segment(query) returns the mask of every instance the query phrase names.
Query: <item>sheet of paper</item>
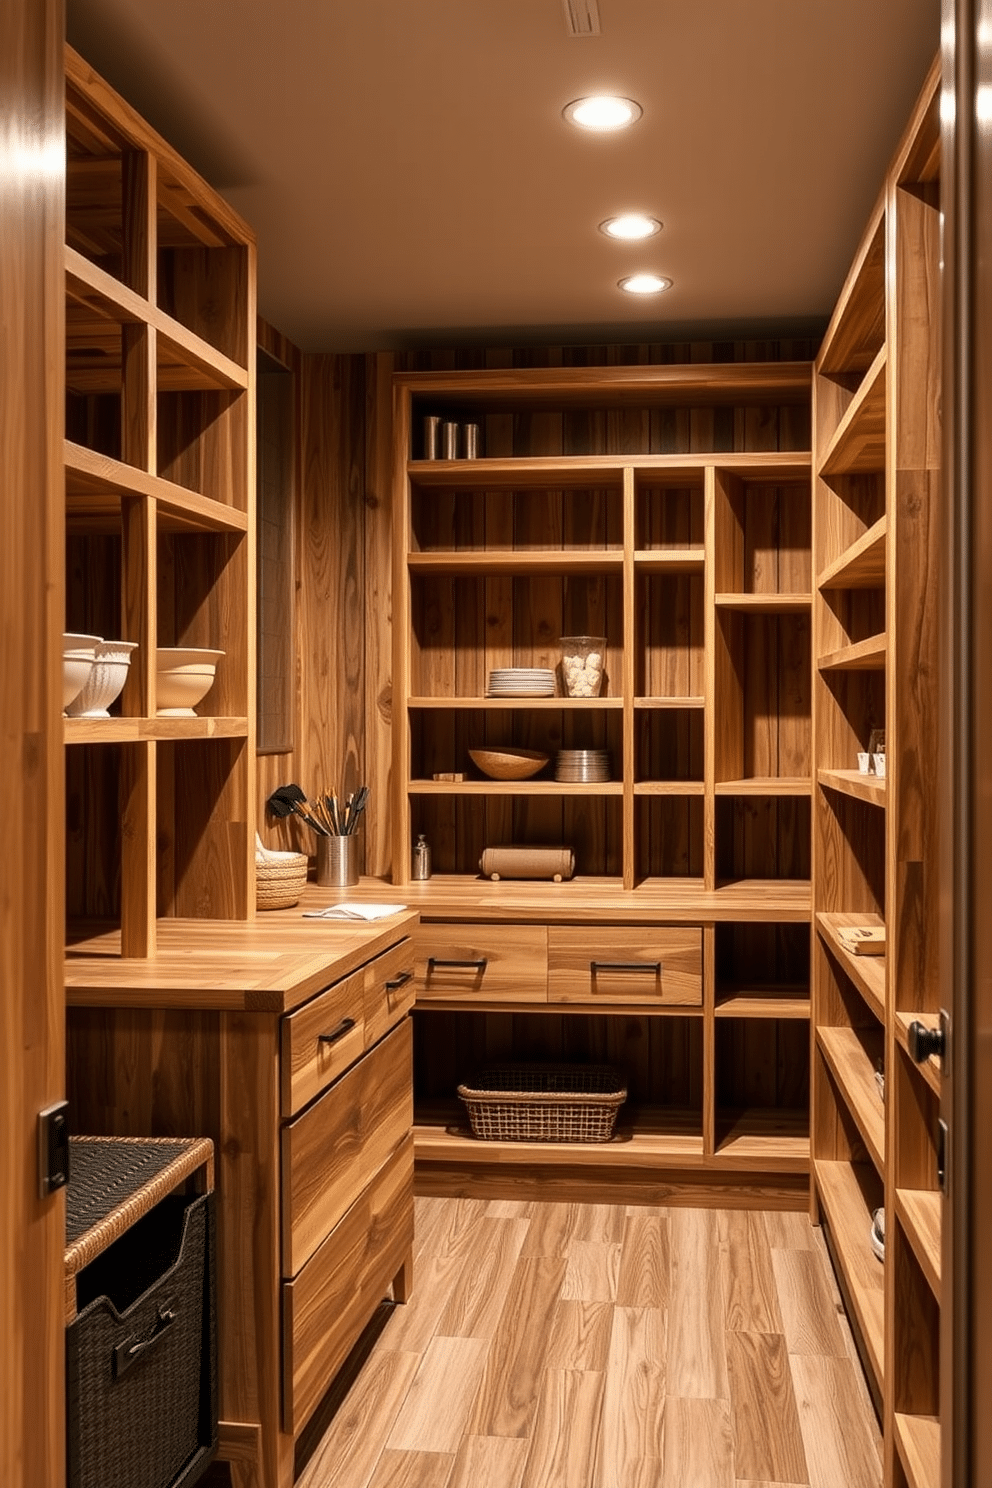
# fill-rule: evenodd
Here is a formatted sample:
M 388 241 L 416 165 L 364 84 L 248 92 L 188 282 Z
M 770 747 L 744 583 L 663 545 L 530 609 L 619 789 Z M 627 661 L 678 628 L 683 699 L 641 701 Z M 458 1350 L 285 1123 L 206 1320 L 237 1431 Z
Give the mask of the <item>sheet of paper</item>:
M 303 917 L 372 921 L 387 917 L 405 910 L 405 905 L 374 903 L 345 902 L 319 910 L 303 911 Z

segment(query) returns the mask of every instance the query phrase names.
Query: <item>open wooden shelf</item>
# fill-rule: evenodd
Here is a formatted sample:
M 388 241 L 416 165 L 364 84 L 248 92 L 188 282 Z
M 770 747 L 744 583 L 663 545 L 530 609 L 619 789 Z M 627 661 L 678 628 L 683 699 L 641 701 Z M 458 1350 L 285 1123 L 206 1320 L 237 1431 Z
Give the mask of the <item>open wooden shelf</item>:
M 714 1012 L 716 1018 L 735 1018 L 809 1020 L 811 1008 L 808 986 L 783 984 L 753 985 L 724 984 L 717 987 Z
M 248 737 L 248 719 L 202 716 L 191 718 L 160 718 L 112 717 L 107 719 L 93 718 L 65 718 L 63 724 L 65 745 L 128 743 L 144 740 L 191 740 Z
M 941 1425 L 938 1417 L 913 1415 L 896 1412 L 894 1416 L 894 1435 L 899 1454 L 910 1488 L 941 1488 Z
M 737 1112 L 717 1111 L 716 1120 L 718 1139 L 713 1161 L 716 1165 L 753 1167 L 757 1170 L 795 1173 L 809 1171 L 809 1110 L 756 1107 Z
M 636 550 L 634 554 L 635 570 L 647 573 L 703 573 L 705 566 L 705 550 L 700 548 L 688 548 L 684 549 L 646 549 Z
M 938 1303 L 941 1299 L 941 1231 L 943 1200 L 939 1191 L 897 1189 L 895 1196 L 896 1216 L 900 1222 L 929 1285 Z
M 873 361 L 825 451 L 818 473 L 823 477 L 881 471 L 885 466 L 886 386 L 887 353 L 883 345 Z
M 122 380 L 120 338 L 116 337 L 116 357 L 113 353 L 113 338 L 100 333 L 104 326 L 146 325 L 155 330 L 158 352 L 158 387 L 160 391 L 247 390 L 250 372 L 69 246 L 65 246 L 66 288 L 71 307 L 67 314 L 68 385 L 76 392 L 117 392 Z
M 822 911 L 816 914 L 816 923 L 822 938 L 879 1021 L 885 1020 L 885 957 L 858 956 L 850 951 L 837 934 L 840 928 L 858 925 L 881 927 L 884 922 L 877 914 L 830 913 Z
M 590 797 L 623 795 L 623 783 L 616 780 L 590 784 L 562 782 L 551 780 L 502 781 L 498 780 L 467 780 L 459 782 L 446 782 L 414 779 L 409 781 L 406 789 L 410 796 L 512 796 L 557 797 L 580 796 Z
M 671 1109 L 639 1111 L 636 1127 L 625 1121 L 622 1107 L 613 1139 L 605 1143 L 554 1143 L 477 1140 L 472 1133 L 460 1101 L 417 1103 L 414 1120 L 415 1157 L 417 1161 L 476 1163 L 494 1163 L 511 1168 L 529 1169 L 544 1164 L 574 1163 L 580 1166 L 634 1169 L 698 1166 L 703 1158 L 702 1117 L 699 1111 Z
M 884 1383 L 884 1268 L 871 1251 L 870 1236 L 872 1217 L 850 1164 L 842 1161 L 814 1159 L 814 1173 L 821 1200 L 834 1242 L 836 1254 L 857 1326 L 866 1346 L 869 1365 L 880 1392 Z
M 884 343 L 886 295 L 885 270 L 885 220 L 883 204 L 879 203 L 873 213 L 843 287 L 823 340 L 819 357 L 819 369 L 827 377 L 866 373 Z
M 817 1043 L 863 1139 L 880 1177 L 884 1176 L 885 1156 L 885 1111 L 875 1083 L 873 1067 L 854 1029 L 843 1027 L 828 1027 L 821 1025 L 816 1030 Z
M 817 664 L 820 672 L 870 670 L 881 671 L 885 669 L 887 644 L 886 637 L 883 633 L 844 647 L 820 657 Z
M 780 797 L 809 797 L 812 792 L 811 781 L 806 777 L 788 777 L 766 776 L 715 782 L 714 791 L 716 796 L 732 797 L 737 796 Z
M 476 697 L 412 696 L 407 699 L 408 710 L 497 711 L 622 711 L 625 701 L 619 696 L 590 698 L 548 697 L 526 698 L 492 697 L 483 695 Z M 691 702 L 676 701 L 678 706 L 692 706 Z
M 439 552 L 411 552 L 406 560 L 413 575 L 478 575 L 483 578 L 492 575 L 581 575 L 587 573 L 620 573 L 624 567 L 622 551 L 608 550 L 599 551 L 559 549 L 545 552 L 518 550 L 490 549 L 483 551 Z
M 883 587 L 886 580 L 886 550 L 887 518 L 884 514 L 838 557 L 823 570 L 817 582 L 818 589 L 822 592 L 837 590 Z
M 643 781 L 635 782 L 633 792 L 635 797 L 680 796 L 701 797 L 705 795 L 705 783 L 697 780 L 676 781 Z
M 633 704 L 635 710 L 654 711 L 678 709 L 705 709 L 706 697 L 693 695 L 684 697 L 676 696 L 665 696 L 653 697 L 649 696 L 635 697 Z
M 757 614 L 798 613 L 809 612 L 813 597 L 809 594 L 769 593 L 717 593 L 714 601 L 717 609 Z
M 854 770 L 840 770 L 819 768 L 817 772 L 817 780 L 819 785 L 884 809 L 886 801 L 886 778 Z
M 65 439 L 64 446 L 67 521 L 71 531 L 120 532 L 122 498 L 133 496 L 149 497 L 155 501 L 159 530 L 173 532 L 247 532 L 247 513 Z

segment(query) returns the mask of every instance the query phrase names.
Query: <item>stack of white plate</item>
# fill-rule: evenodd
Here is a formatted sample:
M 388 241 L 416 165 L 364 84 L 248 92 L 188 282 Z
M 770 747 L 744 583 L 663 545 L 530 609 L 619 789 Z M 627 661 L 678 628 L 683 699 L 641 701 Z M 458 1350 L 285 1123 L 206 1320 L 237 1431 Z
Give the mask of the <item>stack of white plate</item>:
M 507 668 L 503 669 L 492 669 L 489 674 L 488 697 L 538 697 L 553 696 L 555 689 L 555 678 L 553 669 L 537 668 Z
M 581 783 L 596 783 L 609 781 L 611 777 L 610 757 L 608 751 L 599 749 L 560 750 L 556 755 L 555 779 L 562 782 Z

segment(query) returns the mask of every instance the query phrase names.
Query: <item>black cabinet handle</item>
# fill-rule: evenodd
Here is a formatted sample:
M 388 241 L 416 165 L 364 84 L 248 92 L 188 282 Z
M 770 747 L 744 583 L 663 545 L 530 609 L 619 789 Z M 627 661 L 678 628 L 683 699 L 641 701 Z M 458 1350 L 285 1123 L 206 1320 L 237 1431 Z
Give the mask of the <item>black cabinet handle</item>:
M 392 979 L 385 982 L 385 988 L 390 991 L 397 990 L 413 978 L 413 972 L 409 970 L 405 970 Z
M 334 1044 L 342 1038 L 356 1026 L 355 1019 L 346 1016 L 330 1033 L 318 1034 L 318 1044 Z
M 114 1375 L 118 1378 L 161 1339 L 177 1320 L 178 1315 L 173 1304 L 159 1304 L 152 1333 L 145 1339 L 138 1342 L 129 1341 L 115 1346 L 113 1350 Z
M 594 960 L 590 962 L 590 969 L 593 975 L 600 971 L 646 973 L 654 975 L 660 975 L 662 971 L 662 961 L 648 962 L 635 961 L 631 962 L 602 962 Z
M 915 1062 L 922 1063 L 931 1055 L 943 1058 L 945 1046 L 945 1032 L 943 1027 L 930 1028 L 915 1020 L 909 1027 L 907 1040 L 910 1053 Z
M 488 963 L 486 957 L 475 960 L 442 959 L 431 957 L 427 960 L 428 972 L 443 968 L 472 968 L 481 973 L 485 971 Z

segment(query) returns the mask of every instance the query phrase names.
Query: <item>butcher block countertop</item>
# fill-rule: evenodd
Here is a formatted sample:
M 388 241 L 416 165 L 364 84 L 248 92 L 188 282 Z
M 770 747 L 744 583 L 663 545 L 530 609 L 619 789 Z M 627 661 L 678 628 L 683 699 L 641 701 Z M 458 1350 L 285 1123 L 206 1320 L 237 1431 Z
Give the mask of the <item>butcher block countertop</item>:
M 119 929 L 97 930 L 83 938 L 71 940 L 64 959 L 67 1007 L 125 1007 L 286 1013 L 332 982 L 350 973 L 410 934 L 420 918 L 416 911 L 399 911 L 373 923 L 303 918 L 302 910 L 330 905 L 336 894 L 308 884 L 300 903 L 292 909 L 260 912 L 254 922 L 164 918 L 157 923 L 157 955 L 147 959 L 122 959 Z M 376 896 L 360 888 L 335 897 L 367 902 Z

